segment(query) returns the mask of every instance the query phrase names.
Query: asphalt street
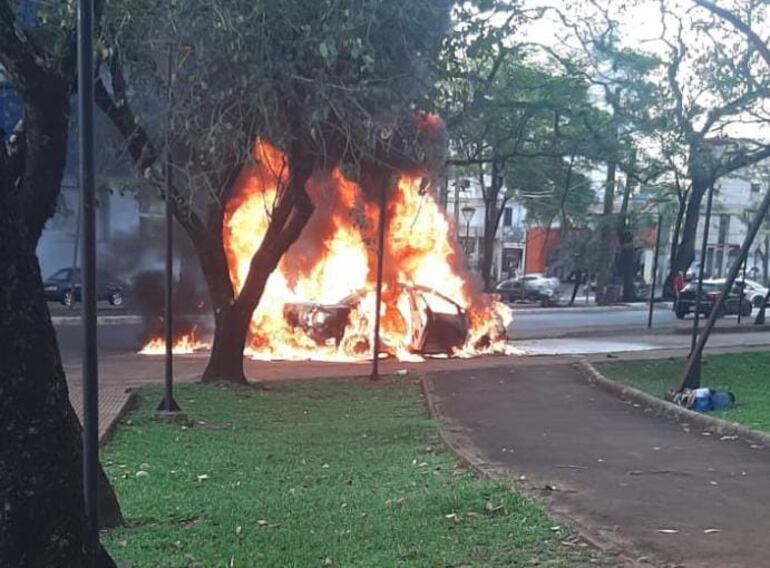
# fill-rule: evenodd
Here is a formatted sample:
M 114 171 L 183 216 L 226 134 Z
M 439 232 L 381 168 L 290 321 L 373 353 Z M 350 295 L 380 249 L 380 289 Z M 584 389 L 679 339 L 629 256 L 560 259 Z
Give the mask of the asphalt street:
M 639 308 L 602 308 L 566 310 L 562 308 L 516 311 L 509 332 L 513 345 L 524 354 L 536 355 L 601 353 L 685 347 L 690 342 L 686 334 L 671 335 L 670 327 L 676 320 L 670 309 L 659 307 L 654 312 L 654 328 L 646 333 L 647 311 Z M 134 353 L 140 349 L 148 337 L 143 325 L 135 320 L 124 324 L 122 318 L 114 318 L 112 313 L 98 328 L 98 337 L 100 353 L 107 355 Z M 73 317 L 73 313 L 66 322 L 55 319 L 60 348 L 65 364 L 79 363 L 82 356 L 82 328 Z M 765 342 L 764 334 L 749 334 L 747 341 L 752 345 Z M 201 340 L 211 339 L 201 325 L 196 333 Z M 591 331 L 591 337 L 578 337 L 581 331 Z M 738 340 L 738 336 L 723 339 L 732 343 Z M 711 343 L 723 341 L 714 338 Z
M 561 308 L 540 308 L 539 311 L 530 310 L 524 311 L 514 311 L 514 319 L 511 331 L 515 333 L 555 329 L 631 327 L 637 326 L 642 327 L 647 325 L 648 310 L 644 309 L 611 308 L 607 309 L 597 308 L 577 308 L 574 312 Z M 654 325 L 670 325 L 677 320 L 671 308 L 657 307 L 654 311 L 653 320 Z

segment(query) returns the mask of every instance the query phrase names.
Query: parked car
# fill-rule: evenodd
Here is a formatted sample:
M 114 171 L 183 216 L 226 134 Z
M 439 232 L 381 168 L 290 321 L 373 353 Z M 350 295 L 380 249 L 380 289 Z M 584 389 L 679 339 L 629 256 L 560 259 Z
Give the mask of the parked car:
M 753 280 L 745 279 L 745 295 L 754 307 L 759 308 L 761 307 L 768 292 L 768 288 Z
M 752 302 L 746 297 L 741 295 L 741 284 L 735 284 L 723 299 L 722 294 L 725 283 L 724 279 L 703 280 L 701 300 L 699 306 L 699 313 L 706 315 L 710 313 L 715 302 L 721 301 L 720 316 L 728 314 L 738 314 L 739 310 L 742 316 L 750 316 L 752 309 Z M 681 292 L 675 307 L 676 318 L 682 319 L 689 313 L 695 311 L 698 281 L 688 283 Z
M 82 301 L 82 280 L 80 268 L 63 268 L 56 272 L 44 281 L 44 289 L 47 300 L 59 302 L 67 306 L 73 305 L 73 303 Z M 114 306 L 121 306 L 124 302 L 126 288 L 124 284 L 112 278 L 107 273 L 99 272 L 96 277 L 97 291 L 97 301 L 107 301 Z
M 521 277 L 508 279 L 499 283 L 496 288 L 496 292 L 500 295 L 502 300 L 509 303 L 518 302 L 537 302 L 544 306 L 552 305 L 559 302 L 559 280 L 555 278 L 550 278 L 538 273 L 531 273 Z

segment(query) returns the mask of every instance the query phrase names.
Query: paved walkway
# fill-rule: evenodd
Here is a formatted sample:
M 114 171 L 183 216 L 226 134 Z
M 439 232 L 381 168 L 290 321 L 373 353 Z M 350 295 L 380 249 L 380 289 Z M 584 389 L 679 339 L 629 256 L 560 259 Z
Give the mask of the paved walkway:
M 133 354 L 101 355 L 99 367 L 99 399 L 100 441 L 105 439 L 130 402 L 131 391 L 146 385 L 163 383 L 164 373 L 164 357 Z M 323 363 L 308 361 L 279 361 L 271 362 L 244 360 L 246 374 L 251 380 L 259 381 L 364 376 L 370 375 L 371 369 L 370 363 Z M 503 356 L 490 356 L 471 359 L 438 359 L 417 363 L 408 363 L 389 360 L 380 362 L 380 372 L 384 375 L 392 375 L 399 371 L 406 371 L 411 374 L 456 369 L 484 368 L 510 364 L 511 359 Z M 198 381 L 204 370 L 209 354 L 203 353 L 191 355 L 175 355 L 174 360 L 174 370 L 175 382 L 181 383 Z M 80 418 L 82 411 L 82 395 L 81 364 L 64 363 L 72 405 Z
M 572 365 L 547 363 L 465 372 L 447 372 L 431 375 L 426 385 L 451 441 L 515 477 L 525 476 L 532 489 L 542 491 L 552 511 L 567 518 L 587 534 L 622 551 L 628 559 L 624 565 L 741 568 L 770 565 L 770 516 L 765 505 L 770 502 L 770 450 L 739 440 L 722 440 L 644 412 L 591 385 Z

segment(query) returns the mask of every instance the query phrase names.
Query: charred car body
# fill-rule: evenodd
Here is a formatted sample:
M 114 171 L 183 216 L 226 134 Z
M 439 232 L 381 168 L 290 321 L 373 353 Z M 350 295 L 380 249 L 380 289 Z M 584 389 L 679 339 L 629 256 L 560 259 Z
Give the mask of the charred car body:
M 465 310 L 454 301 L 430 288 L 413 285 L 399 285 L 399 289 L 408 304 L 408 314 L 403 313 L 407 308 L 401 308 L 401 313 L 406 321 L 406 348 L 409 352 L 430 355 L 451 355 L 454 351 L 463 347 L 468 340 L 469 322 Z M 336 304 L 326 304 L 307 302 L 288 303 L 284 305 L 283 314 L 288 325 L 294 329 L 300 329 L 318 345 L 331 345 L 340 346 L 351 321 L 351 316 L 367 295 L 367 291 L 360 291 L 348 296 Z M 361 350 L 369 350 L 369 338 L 362 337 L 357 340 L 361 343 Z

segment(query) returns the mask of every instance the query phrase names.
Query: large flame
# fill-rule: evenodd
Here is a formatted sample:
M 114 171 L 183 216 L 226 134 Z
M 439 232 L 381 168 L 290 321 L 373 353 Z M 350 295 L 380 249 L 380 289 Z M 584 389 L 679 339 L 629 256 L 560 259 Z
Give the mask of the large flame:
M 202 351 L 207 351 L 211 345 L 196 338 L 196 329 L 194 328 L 189 332 L 181 335 L 175 339 L 171 349 L 174 354 L 190 354 Z M 166 351 L 166 346 L 164 338 L 160 337 L 155 337 L 148 341 L 138 353 L 145 355 L 165 355 Z
M 246 354 L 261 359 L 361 360 L 371 357 L 375 297 L 377 200 L 370 190 L 345 178 L 338 169 L 327 175 L 316 174 L 306 186 L 316 209 L 311 220 L 270 277 L 251 323 Z M 511 316 L 504 306 L 475 291 L 465 270 L 451 225 L 423 178 L 402 173 L 388 196 L 381 331 L 382 349 L 402 359 L 419 360 L 421 356 L 409 350 L 430 309 L 433 313 L 454 314 L 467 318 L 469 330 L 465 346 L 453 348 L 453 356 L 468 356 L 505 350 L 504 330 Z M 245 282 L 253 256 L 267 231 L 273 206 L 289 175 L 284 154 L 263 141 L 257 141 L 254 151 L 255 165 L 241 175 L 238 187 L 225 212 L 223 235 L 231 279 L 238 294 Z M 338 304 L 343 298 L 354 298 L 349 318 L 340 341 L 319 341 L 310 337 L 306 330 L 288 323 L 283 306 L 296 303 Z

